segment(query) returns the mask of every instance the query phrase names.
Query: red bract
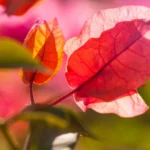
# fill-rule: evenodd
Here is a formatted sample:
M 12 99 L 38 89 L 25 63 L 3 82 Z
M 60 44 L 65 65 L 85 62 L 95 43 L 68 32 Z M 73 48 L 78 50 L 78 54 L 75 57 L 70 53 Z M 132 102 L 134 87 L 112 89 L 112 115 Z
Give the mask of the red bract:
M 84 112 L 87 108 L 91 108 L 101 113 L 115 113 L 123 117 L 132 117 L 144 113 L 148 108 L 136 90 L 139 87 L 150 77 L 150 49 L 149 51 L 150 43 L 150 9 L 145 7 L 137 6 L 128 6 L 119 8 L 105 10 L 97 13 L 90 18 L 85 24 L 79 36 L 71 39 L 67 42 L 65 46 L 65 50 L 69 57 L 68 60 L 66 75 L 67 80 L 70 86 L 78 89 L 74 96 L 77 103 Z

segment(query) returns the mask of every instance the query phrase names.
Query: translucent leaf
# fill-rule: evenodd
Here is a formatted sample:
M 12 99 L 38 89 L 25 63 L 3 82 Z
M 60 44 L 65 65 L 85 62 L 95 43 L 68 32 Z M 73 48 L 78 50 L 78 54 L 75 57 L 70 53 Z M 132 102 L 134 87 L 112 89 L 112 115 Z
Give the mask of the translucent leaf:
M 47 82 L 54 77 L 59 70 L 60 69 L 63 56 L 63 52 L 64 40 L 63 35 L 59 27 L 56 19 L 55 19 L 49 24 L 45 21 L 41 23 L 37 23 L 32 27 L 27 36 L 24 43 L 26 47 L 28 47 L 32 53 L 33 54 L 33 58 L 37 58 L 46 68 L 48 68 L 50 73 L 48 74 L 41 72 L 37 72 L 36 70 L 30 71 L 24 71 L 24 69 L 22 73 L 22 78 L 25 83 L 34 82 L 32 83 L 39 84 L 43 84 Z
M 142 114 L 148 109 L 142 98 L 133 92 L 142 85 L 150 76 L 150 53 L 149 49 L 150 43 L 150 9 L 145 7 L 135 6 L 126 6 L 120 8 L 110 9 L 101 11 L 92 16 L 85 24 L 79 36 L 73 38 L 68 41 L 65 46 L 65 50 L 69 57 L 67 65 L 66 77 L 69 84 L 72 88 L 76 88 L 80 89 L 75 93 L 75 98 L 76 102 L 84 107 L 91 108 L 97 111 L 102 113 L 106 113 L 101 106 L 103 106 L 103 104 L 107 104 L 107 106 L 112 106 L 107 109 L 107 113 L 115 113 L 121 116 L 126 117 L 131 117 Z M 122 111 L 112 111 L 112 109 L 117 110 L 121 110 L 123 105 L 127 108 L 127 104 L 130 113 L 125 113 L 123 115 Z M 126 101 L 122 100 L 126 98 Z M 118 103 L 115 105 L 116 101 Z

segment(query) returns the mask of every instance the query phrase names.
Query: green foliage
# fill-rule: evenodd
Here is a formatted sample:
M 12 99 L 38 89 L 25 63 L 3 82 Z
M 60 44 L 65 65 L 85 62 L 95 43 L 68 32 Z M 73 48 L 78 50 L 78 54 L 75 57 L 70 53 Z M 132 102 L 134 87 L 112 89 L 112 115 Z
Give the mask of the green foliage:
M 18 42 L 15 40 L 7 38 L 0 38 L 0 68 L 17 68 L 21 67 L 26 68 L 43 69 L 43 68 L 37 60 L 32 59 L 32 55 L 28 52 L 30 51 L 28 50 L 24 47 Z
M 150 91 L 149 93 L 150 85 L 150 80 L 148 80 L 145 84 L 138 89 L 139 94 L 143 97 L 144 101 L 146 101 L 147 104 L 150 105 L 150 100 L 149 102 L 150 98 Z
M 86 136 L 90 135 L 84 128 L 81 124 L 77 115 L 74 114 L 71 110 L 63 108 L 57 108 L 46 105 L 33 105 L 35 106 L 31 106 L 26 109 L 20 114 L 8 122 L 11 123 L 18 120 L 30 121 L 30 135 L 31 136 L 26 139 L 30 138 L 30 143 L 26 144 L 25 143 L 25 147 L 29 144 L 30 149 L 33 150 L 60 150 L 63 148 L 70 148 L 70 150 L 73 150 L 79 138 L 79 134 L 86 135 Z
M 144 150 L 148 150 L 150 149 L 150 145 L 149 141 L 150 137 L 149 131 L 150 123 L 150 112 L 148 111 L 144 114 L 140 116 L 132 118 L 123 118 L 116 116 L 112 114 L 108 114 L 104 115 L 105 114 L 99 114 L 93 111 L 87 111 L 87 113 L 81 114 L 84 121 L 89 130 L 93 131 L 94 134 L 99 137 L 100 140 L 97 141 L 86 137 L 80 138 L 77 149 L 81 147 L 83 147 L 83 149 L 82 150 L 129 150 L 135 150 L 139 149 Z
M 61 150 L 61 148 L 70 147 L 70 150 L 73 150 L 78 140 L 78 134 L 76 133 L 71 133 L 74 135 L 70 137 L 70 136 L 64 139 L 59 142 L 61 140 L 58 140 L 59 137 L 65 135 L 65 133 L 69 133 L 67 132 L 66 132 L 57 127 L 50 127 L 47 123 L 43 122 L 33 122 L 35 123 L 31 123 L 30 138 L 30 149 L 32 150 L 36 149 L 37 150 L 55 150 L 53 149 Z

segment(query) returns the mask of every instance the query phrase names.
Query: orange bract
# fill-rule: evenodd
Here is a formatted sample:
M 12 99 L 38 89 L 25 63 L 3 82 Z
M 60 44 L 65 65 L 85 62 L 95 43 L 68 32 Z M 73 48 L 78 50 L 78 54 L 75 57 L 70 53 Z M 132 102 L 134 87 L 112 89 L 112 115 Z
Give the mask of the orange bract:
M 33 58 L 36 58 L 40 60 L 44 66 L 50 70 L 50 72 L 51 73 L 47 74 L 40 72 L 23 70 L 22 74 L 22 78 L 25 83 L 34 82 L 32 83 L 39 84 L 43 84 L 47 82 L 49 80 L 58 72 L 61 65 L 63 55 L 63 51 L 64 41 L 63 35 L 59 27 L 56 19 L 54 19 L 49 25 L 45 20 L 43 23 L 39 24 L 38 23 L 33 26 L 29 32 L 25 40 L 24 44 L 33 54 Z
M 39 1 L 41 0 L 0 0 L 0 5 L 2 5 L 6 8 L 5 12 L 9 15 L 13 15 L 11 14 L 19 16 L 25 14 L 26 12 L 27 11 Z

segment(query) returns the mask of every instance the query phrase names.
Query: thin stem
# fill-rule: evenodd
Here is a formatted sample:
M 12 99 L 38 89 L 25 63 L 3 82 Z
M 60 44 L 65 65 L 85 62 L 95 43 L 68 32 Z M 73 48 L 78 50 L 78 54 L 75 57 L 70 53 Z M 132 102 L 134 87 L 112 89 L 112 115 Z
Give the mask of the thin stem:
M 36 70 L 33 74 L 29 84 L 30 94 L 31 105 L 34 106 L 35 104 L 35 102 L 33 94 L 33 82 L 36 75 Z M 31 137 L 30 133 L 27 138 L 27 141 L 25 142 L 24 149 L 22 150 L 30 150 Z
M 6 126 L 2 126 L 4 127 L 1 127 L 1 131 L 7 140 L 7 141 L 11 147 L 12 150 L 18 150 L 17 146 L 14 144 L 14 139 L 13 141 L 12 137 L 9 132 Z
M 61 97 L 57 99 L 52 102 L 51 101 L 47 101 L 46 103 L 50 103 L 51 106 L 53 106 L 59 103 L 67 98 L 76 92 L 78 92 L 76 91 L 80 89 L 78 88 L 75 89 L 69 92 Z
M 33 89 L 32 85 L 33 87 L 33 82 L 30 82 L 29 85 L 30 92 L 30 96 L 31 104 L 34 105 L 35 103 L 33 93 Z
M 33 93 L 33 82 L 36 75 L 36 71 L 34 71 L 34 72 L 29 83 L 30 95 L 31 105 L 34 105 L 35 103 Z

